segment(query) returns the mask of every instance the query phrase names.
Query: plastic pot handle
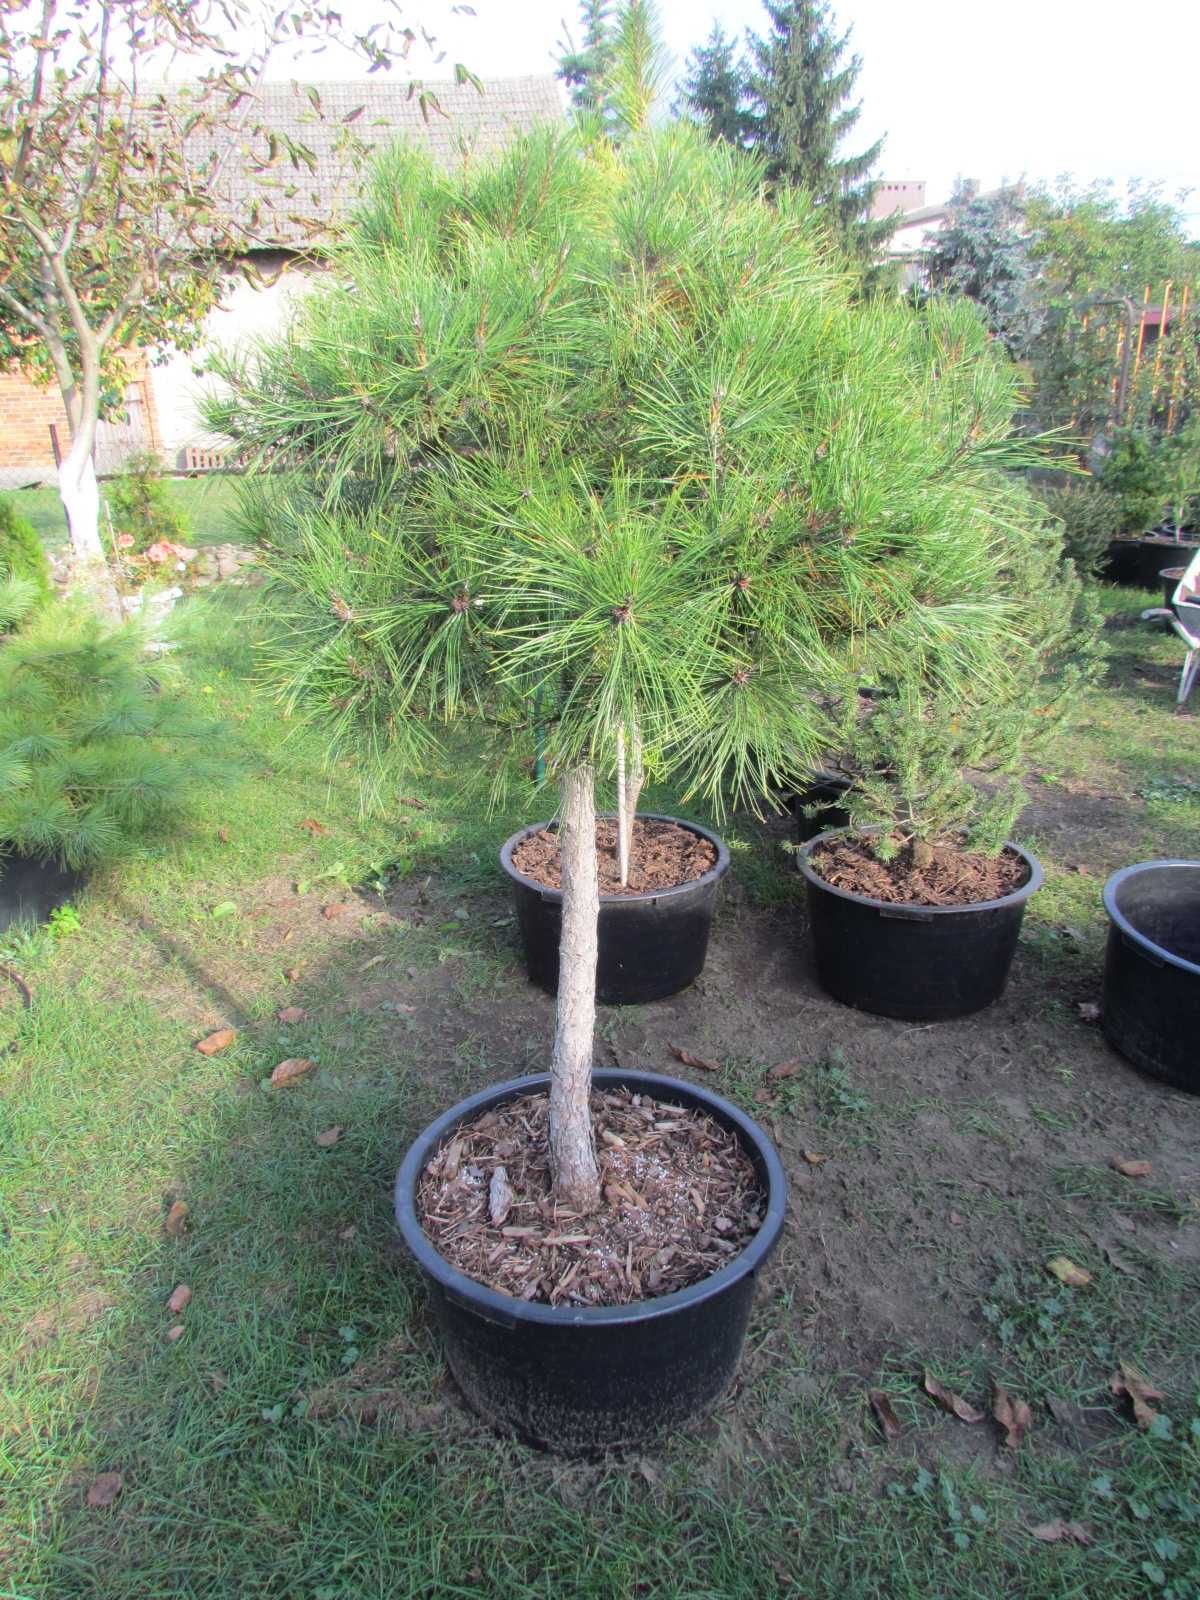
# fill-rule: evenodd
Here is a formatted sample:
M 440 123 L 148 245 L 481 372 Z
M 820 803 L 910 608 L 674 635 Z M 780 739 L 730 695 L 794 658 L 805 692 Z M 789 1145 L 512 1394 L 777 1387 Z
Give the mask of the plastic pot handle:
M 929 923 L 935 920 L 934 911 L 909 907 L 898 907 L 894 909 L 881 909 L 879 913 L 880 917 L 886 919 L 925 923 Z
M 493 1308 L 459 1296 L 450 1289 L 443 1286 L 442 1291 L 446 1299 L 474 1317 L 510 1331 L 519 1326 L 516 1315 L 510 1316 Z
M 1164 968 L 1168 964 L 1154 955 L 1142 944 L 1132 939 L 1122 931 L 1121 938 L 1124 945 L 1132 951 L 1145 962 L 1157 968 Z

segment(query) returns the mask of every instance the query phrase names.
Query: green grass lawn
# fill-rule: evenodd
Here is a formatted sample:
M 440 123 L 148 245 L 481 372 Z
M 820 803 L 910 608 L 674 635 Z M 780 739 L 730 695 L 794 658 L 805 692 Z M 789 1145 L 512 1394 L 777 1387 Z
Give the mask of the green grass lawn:
M 360 816 L 353 764 L 325 771 L 317 742 L 257 696 L 250 682 L 258 591 L 225 589 L 183 604 L 176 662 L 200 700 L 224 718 L 237 776 L 201 795 L 185 828 L 95 882 L 78 902 L 79 931 L 8 938 L 2 954 L 29 982 L 34 1004 L 17 1025 L 1 1013 L 0 1192 L 0 1596 L 5 1600 L 389 1600 L 489 1596 L 515 1600 L 760 1600 L 765 1597 L 1195 1600 L 1200 1578 L 1200 1105 L 1134 1077 L 1076 1016 L 1075 999 L 1098 993 L 1103 875 L 1146 854 L 1200 855 L 1200 721 L 1172 713 L 1179 642 L 1138 627 L 1113 628 L 1110 676 L 1036 780 L 1020 836 L 1044 855 L 1048 887 L 1031 905 L 1014 1000 L 977 1020 L 918 1030 L 845 1011 L 821 996 L 789 950 L 796 894 L 778 833 L 739 817 L 724 825 L 736 862 L 703 986 L 680 1002 L 601 1015 L 600 1056 L 673 1069 L 662 1040 L 673 1037 L 721 1061 L 720 1087 L 768 1118 L 794 1178 L 788 1239 L 762 1285 L 738 1388 L 713 1417 L 637 1456 L 563 1463 L 489 1436 L 449 1389 L 420 1283 L 393 1233 L 390 1187 L 405 1146 L 422 1123 L 464 1091 L 545 1060 L 550 1007 L 521 980 L 495 848 L 528 812 L 487 817 L 469 744 L 453 745 L 429 780 L 401 783 L 385 817 Z M 926 1368 L 986 1411 L 992 1377 L 1034 1406 L 1035 1428 L 1014 1454 L 988 1419 L 970 1426 L 934 1408 L 921 1386 Z M 1107 1386 L 1119 1360 L 1134 1362 L 1165 1391 L 1158 1422 L 1141 1432 Z M 767 1063 L 799 1055 L 807 1064 L 768 1107 L 754 1098 Z M 885 1443 L 867 1404 L 872 1387 L 889 1394 L 903 1431 Z M 1089 1288 L 1063 1288 L 1044 1269 L 1059 1252 L 1092 1271 Z M 317 1065 L 286 1090 L 265 1087 L 273 1065 L 296 1055 Z M 1154 1177 L 1138 1184 L 1109 1170 L 1113 1153 L 1153 1158 Z M 108 1471 L 123 1477 L 114 1505 L 88 1506 L 87 1489 Z M 237 1030 L 233 1046 L 208 1059 L 194 1045 L 222 1025 Z M 1045 1543 L 1030 1531 L 1059 1520 L 1085 1531 Z M 1107 611 L 1127 614 L 1141 597 L 1106 590 Z M 165 1304 L 180 1282 L 194 1295 L 178 1317 Z M 188 1207 L 180 1233 L 164 1228 L 176 1200 Z
M 189 478 L 168 479 L 170 493 L 188 518 L 188 536 L 197 547 L 238 541 L 235 523 L 237 479 L 230 475 L 214 474 Z M 57 491 L 51 487 L 11 491 L 12 504 L 35 526 L 49 550 L 56 551 L 65 543 L 67 536 L 65 517 Z

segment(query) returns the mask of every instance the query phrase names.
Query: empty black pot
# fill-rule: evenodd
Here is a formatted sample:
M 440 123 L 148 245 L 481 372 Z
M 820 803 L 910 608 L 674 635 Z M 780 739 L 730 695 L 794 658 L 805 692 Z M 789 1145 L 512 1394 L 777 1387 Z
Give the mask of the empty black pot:
M 16 854 L 0 854 L 0 931 L 18 922 L 44 923 L 51 913 L 77 896 L 86 882 L 86 873 L 64 867 L 56 861 Z
M 700 878 L 677 886 L 634 895 L 601 895 L 598 928 L 597 999 L 604 1004 L 638 1004 L 668 997 L 691 984 L 703 969 L 719 882 L 729 868 L 729 851 L 717 835 L 693 822 L 647 814 L 644 820 L 669 821 L 712 842 L 717 852 L 717 863 Z M 501 849 L 500 861 L 513 886 L 514 901 L 530 979 L 549 993 L 557 993 L 562 893 L 522 874 L 512 863 L 513 852 L 525 838 L 554 825 L 539 821 L 510 838 Z
M 836 833 L 828 832 L 807 843 L 798 854 L 798 866 L 806 881 L 809 921 L 818 980 L 824 989 L 842 1003 L 876 1014 L 907 1020 L 936 1021 L 969 1015 L 994 1002 L 1004 992 L 1028 898 L 1042 885 L 1043 875 L 1037 859 L 1013 844 L 1007 846 L 1023 859 L 1030 875 L 1022 886 L 1000 899 L 968 905 L 940 907 L 893 904 L 837 888 L 821 877 L 810 864 L 811 853 Z
M 434 1248 L 418 1222 L 413 1198 L 418 1177 L 441 1143 L 462 1123 L 507 1100 L 548 1086 L 546 1075 L 505 1082 L 462 1101 L 425 1130 L 408 1151 L 395 1184 L 395 1212 L 401 1234 L 427 1279 L 450 1370 L 471 1405 L 490 1425 L 539 1445 L 576 1455 L 632 1444 L 679 1425 L 711 1405 L 729 1385 L 739 1361 L 753 1298 L 756 1275 L 779 1239 L 786 1203 L 786 1179 L 778 1157 L 762 1129 L 730 1102 L 684 1081 L 636 1071 L 600 1070 L 593 1075 L 597 1088 L 624 1086 L 673 1105 L 702 1110 L 738 1135 L 757 1170 L 768 1199 L 763 1223 L 748 1246 L 712 1276 L 682 1291 L 629 1305 L 607 1308 L 552 1306 L 519 1301 L 484 1287 L 453 1268 Z
M 1162 860 L 1132 865 L 1112 875 L 1104 887 L 1103 900 L 1110 922 L 1105 964 L 1102 1023 L 1106 1037 L 1116 1050 L 1141 1070 L 1189 1092 L 1200 1092 L 1200 861 Z

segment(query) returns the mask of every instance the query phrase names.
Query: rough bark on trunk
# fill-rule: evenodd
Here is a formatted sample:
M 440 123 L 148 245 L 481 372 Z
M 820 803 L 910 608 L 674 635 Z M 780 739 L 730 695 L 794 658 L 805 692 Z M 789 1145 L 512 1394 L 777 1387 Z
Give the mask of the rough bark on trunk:
M 623 727 L 617 731 L 617 759 L 618 863 L 621 886 L 627 887 L 633 829 L 638 801 L 644 782 L 643 749 L 639 726 L 634 721 L 632 729 L 631 758 L 627 767 L 625 731 Z
M 549 1137 L 555 1198 L 579 1212 L 593 1212 L 600 1204 L 600 1184 L 589 1105 L 595 1025 L 595 992 L 598 939 L 599 894 L 595 842 L 594 778 L 590 767 L 569 768 L 561 778 L 560 852 L 561 856 L 562 919 L 556 1023 L 551 1070 Z

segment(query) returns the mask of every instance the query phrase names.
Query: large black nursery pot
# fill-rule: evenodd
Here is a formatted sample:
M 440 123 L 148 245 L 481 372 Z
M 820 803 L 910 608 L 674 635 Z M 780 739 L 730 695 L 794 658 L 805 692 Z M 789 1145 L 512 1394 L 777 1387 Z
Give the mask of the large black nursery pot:
M 1101 575 L 1119 584 L 1149 590 L 1156 590 L 1161 569 L 1168 565 L 1187 564 L 1199 546 L 1197 540 L 1189 536 L 1177 540 L 1171 534 L 1147 533 L 1136 539 L 1119 538 L 1111 541 Z
M 1110 1044 L 1139 1069 L 1186 1091 L 1200 1094 L 1200 861 L 1158 860 L 1127 866 L 1108 879 L 1102 896 L 1110 922 L 1104 974 L 1102 1026 Z
M 1026 903 L 1044 880 L 1037 858 L 1009 843 L 1029 869 L 1026 883 L 1002 898 L 968 905 L 939 907 L 884 902 L 831 885 L 812 867 L 810 857 L 824 842 L 848 830 L 830 830 L 801 847 L 797 863 L 806 883 L 809 920 L 818 981 L 839 1002 L 871 1013 L 912 1021 L 947 1020 L 975 1013 L 997 1000 L 1004 990 L 1018 940 Z
M 631 895 L 601 894 L 598 927 L 597 1000 L 605 1005 L 636 1004 L 662 999 L 681 991 L 698 977 L 704 966 L 719 884 L 729 867 L 729 850 L 715 833 L 693 822 L 651 814 L 639 815 L 644 820 L 671 822 L 710 841 L 718 853 L 714 866 L 700 878 L 676 886 Z M 557 993 L 562 893 L 523 874 L 513 865 L 512 854 L 524 839 L 555 825 L 539 821 L 509 838 L 500 852 L 500 864 L 510 880 L 530 979 L 550 994 Z
M 458 1126 L 502 1102 L 549 1086 L 548 1075 L 524 1077 L 484 1090 L 450 1109 L 419 1136 L 404 1158 L 395 1186 L 395 1213 L 403 1239 L 426 1277 L 449 1368 L 470 1405 L 493 1427 L 562 1453 L 585 1454 L 631 1445 L 683 1423 L 710 1407 L 731 1382 L 740 1357 L 759 1271 L 777 1244 L 784 1220 L 787 1181 L 777 1154 L 758 1124 L 725 1099 L 682 1080 L 631 1070 L 596 1070 L 597 1088 L 625 1087 L 672 1105 L 701 1110 L 736 1133 L 754 1164 L 766 1194 L 765 1216 L 749 1245 L 715 1274 L 681 1291 L 628 1305 L 605 1308 L 535 1304 L 498 1294 L 460 1273 L 435 1250 L 415 1214 L 415 1189 L 423 1168 Z
M 19 922 L 45 923 L 54 911 L 77 896 L 86 882 L 86 873 L 62 866 L 57 860 L 0 852 L 0 931 Z

